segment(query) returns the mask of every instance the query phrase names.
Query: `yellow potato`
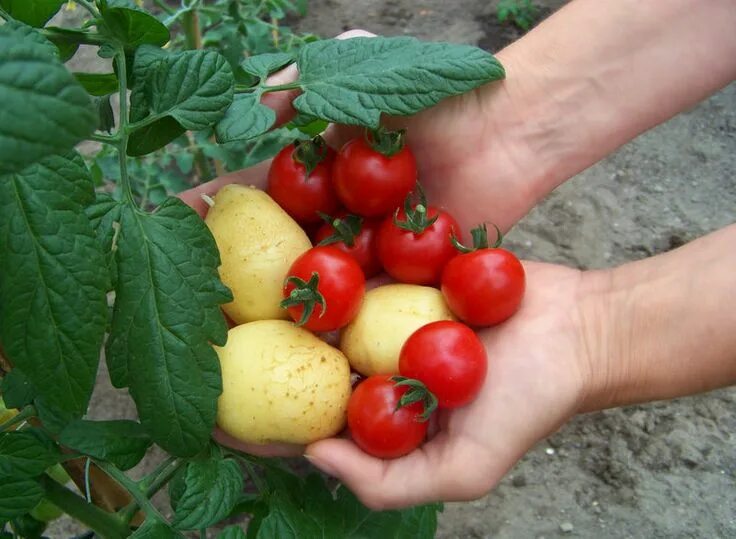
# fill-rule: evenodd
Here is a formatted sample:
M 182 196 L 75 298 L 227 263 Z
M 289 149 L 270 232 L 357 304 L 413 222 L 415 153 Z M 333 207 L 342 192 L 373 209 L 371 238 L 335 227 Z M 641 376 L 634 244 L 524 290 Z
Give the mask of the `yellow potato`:
M 225 313 L 234 321 L 239 324 L 257 320 L 289 318 L 287 311 L 279 306 L 282 296 L 282 287 L 289 268 L 295 259 L 311 247 L 310 240 L 300 226 L 264 192 L 254 188 L 231 184 L 222 188 L 214 197 L 214 206 L 209 209 L 205 221 L 214 236 L 221 256 L 220 277 L 233 293 L 234 301 L 223 306 Z
M 398 374 L 398 361 L 401 348 L 410 335 L 420 327 L 434 321 L 455 319 L 439 290 L 431 287 L 407 284 L 392 284 L 378 287 L 366 293 L 361 309 L 356 318 L 342 331 L 340 348 L 348 358 L 353 369 L 366 376 L 377 374 Z
M 335 435 L 342 430 L 346 422 L 347 404 L 351 392 L 350 369 L 347 359 L 340 351 L 324 342 L 310 332 L 285 321 L 268 320 L 253 322 L 238 326 L 229 330 L 227 345 L 217 349 L 222 371 L 223 391 L 218 402 L 217 424 L 228 434 L 244 442 L 259 444 L 279 442 L 305 444 Z

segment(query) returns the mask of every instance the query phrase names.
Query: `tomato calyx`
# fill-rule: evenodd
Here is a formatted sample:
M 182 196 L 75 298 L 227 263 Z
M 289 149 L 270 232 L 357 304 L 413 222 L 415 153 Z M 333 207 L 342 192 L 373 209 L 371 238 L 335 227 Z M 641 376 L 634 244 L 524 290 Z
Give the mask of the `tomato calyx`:
M 405 217 L 402 221 L 399 217 L 400 210 L 397 208 L 393 217 L 393 222 L 396 227 L 413 233 L 419 235 L 436 222 L 439 217 L 439 213 L 428 219 L 428 205 L 426 196 L 420 184 L 417 181 L 416 190 L 408 194 L 404 201 L 404 211 Z M 418 199 L 417 204 L 411 204 L 414 198 Z
M 497 225 L 492 223 L 492 226 L 496 229 L 497 239 L 493 245 L 489 244 L 487 227 L 485 223 L 482 224 L 471 230 L 472 242 L 472 247 L 467 247 L 460 243 L 453 232 L 450 239 L 455 248 L 462 253 L 470 253 L 481 249 L 498 248 L 502 243 L 503 239 L 503 235 Z
M 416 421 L 423 422 L 428 421 L 433 412 L 438 408 L 438 399 L 421 381 L 401 376 L 394 376 L 390 379 L 397 386 L 406 386 L 410 389 L 404 393 L 398 402 L 395 410 L 408 406 L 416 402 L 421 402 L 423 406 L 423 413 L 416 416 Z
M 308 321 L 317 305 L 321 306 L 320 318 L 323 316 L 327 308 L 326 301 L 322 293 L 318 290 L 319 280 L 319 273 L 313 272 L 308 282 L 296 276 L 289 276 L 286 281 L 296 286 L 290 293 L 288 297 L 281 301 L 280 306 L 285 309 L 291 307 L 302 305 L 303 311 L 300 319 L 296 323 L 297 326 L 302 326 Z
M 294 161 L 304 166 L 306 174 L 305 177 L 308 178 L 319 163 L 323 161 L 328 156 L 328 146 L 322 137 L 319 135 L 309 140 L 294 142 L 295 148 L 292 157 Z
M 377 129 L 371 130 L 366 130 L 365 135 L 367 144 L 375 151 L 387 157 L 391 157 L 399 152 L 404 148 L 405 142 L 405 130 L 401 130 L 391 131 L 380 125 Z
M 318 212 L 320 218 L 332 227 L 334 232 L 320 241 L 317 245 L 322 246 L 330 245 L 336 243 L 342 242 L 348 247 L 353 247 L 355 243 L 355 239 L 362 229 L 363 220 L 360 216 L 349 214 L 341 218 L 334 218 L 322 212 Z

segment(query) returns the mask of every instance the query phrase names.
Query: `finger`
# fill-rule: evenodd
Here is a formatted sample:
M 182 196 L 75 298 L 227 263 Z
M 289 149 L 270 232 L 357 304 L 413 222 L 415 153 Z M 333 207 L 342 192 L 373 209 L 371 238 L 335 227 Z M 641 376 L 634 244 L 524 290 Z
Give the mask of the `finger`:
M 304 446 L 293 444 L 278 443 L 270 444 L 252 444 L 243 442 L 231 436 L 218 428 L 214 429 L 212 437 L 220 444 L 252 455 L 266 457 L 292 457 L 302 455 L 304 451 Z

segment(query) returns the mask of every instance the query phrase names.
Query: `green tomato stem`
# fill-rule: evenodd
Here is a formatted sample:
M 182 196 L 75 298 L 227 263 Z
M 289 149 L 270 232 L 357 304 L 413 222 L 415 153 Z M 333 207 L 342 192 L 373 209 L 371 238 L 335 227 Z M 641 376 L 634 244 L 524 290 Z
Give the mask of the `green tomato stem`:
M 19 412 L 19 413 L 0 425 L 0 431 L 5 431 L 14 426 L 23 422 L 29 418 L 35 416 L 36 412 L 35 407 L 29 405 Z
M 96 18 L 100 16 L 100 14 L 95 6 L 92 4 L 87 0 L 76 0 L 77 3 L 89 12 L 92 16 Z
M 155 470 L 140 483 L 140 486 L 145 489 L 145 495 L 149 499 L 157 493 L 162 487 L 168 483 L 171 479 L 186 462 L 185 460 L 178 460 L 174 457 L 169 457 Z M 122 520 L 127 523 L 131 520 L 139 508 L 139 505 L 135 500 L 120 511 L 119 515 Z
M 130 531 L 126 524 L 113 515 L 86 501 L 45 474 L 40 477 L 40 482 L 44 489 L 46 498 L 70 516 L 90 528 L 99 535 L 108 539 L 122 539 L 130 535 Z
M 117 63 L 119 71 L 119 86 L 120 106 L 119 123 L 120 121 L 118 148 L 121 186 L 125 196 L 131 206 L 137 208 L 133 194 L 130 180 L 128 176 L 127 163 L 127 147 L 130 133 L 128 121 L 127 82 L 127 69 L 125 52 L 123 47 L 119 46 L 117 53 Z
M 271 86 L 261 86 L 263 93 L 269 92 L 273 92 L 290 90 L 301 89 L 301 85 L 298 81 L 294 81 L 296 82 L 279 85 Z
M 113 465 L 109 463 L 95 460 L 94 462 L 97 466 L 126 490 L 128 491 L 133 499 L 144 512 L 147 516 L 159 520 L 164 521 L 158 510 L 154 507 L 144 492 L 139 488 L 138 484 Z
M 115 135 L 111 136 L 94 133 L 87 138 L 90 140 L 106 144 L 117 146 L 120 144 L 120 135 Z
M 0 18 L 1 16 L 4 20 L 8 21 L 12 20 L 12 18 L 1 6 L 0 8 Z

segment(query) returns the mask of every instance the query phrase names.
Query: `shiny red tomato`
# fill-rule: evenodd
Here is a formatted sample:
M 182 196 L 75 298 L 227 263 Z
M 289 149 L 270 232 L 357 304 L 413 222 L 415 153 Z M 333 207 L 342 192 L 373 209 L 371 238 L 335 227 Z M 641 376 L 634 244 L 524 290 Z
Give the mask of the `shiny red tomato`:
M 364 219 L 358 216 L 342 212 L 336 218 L 327 220 L 317 231 L 314 237 L 315 242 L 320 245 L 330 245 L 347 253 L 357 261 L 367 278 L 377 275 L 382 269 L 376 246 L 376 238 L 380 222 L 376 220 Z
M 481 248 L 474 251 L 459 255 L 448 262 L 443 272 L 441 283 L 441 289 L 449 307 L 456 316 L 468 324 L 480 327 L 493 325 L 504 321 L 514 314 L 520 306 L 525 290 L 525 272 L 522 264 L 514 254 L 502 248 Z
M 392 212 L 399 206 L 405 197 L 413 188 L 417 180 L 417 170 L 415 158 L 409 147 L 403 144 L 403 136 L 398 136 L 393 144 L 384 141 L 393 141 L 392 134 L 381 133 L 373 136 L 374 146 L 364 138 L 356 138 L 345 144 L 338 153 L 333 168 L 333 181 L 338 198 L 350 212 L 366 217 L 380 217 Z
M 350 398 L 348 405 L 348 425 L 353 440 L 365 452 L 376 457 L 388 459 L 403 456 L 418 447 L 426 436 L 428 421 L 422 421 L 420 417 L 424 410 L 421 402 L 415 402 L 407 406 L 396 409 L 400 399 L 410 388 L 406 386 L 397 386 L 390 375 L 373 375 L 359 383 Z
M 379 259 L 387 273 L 396 280 L 405 283 L 424 285 L 434 285 L 440 282 L 443 269 L 449 260 L 459 254 L 451 241 L 451 235 L 459 236 L 460 228 L 456 220 L 448 213 L 431 206 L 420 204 L 413 208 L 409 206 L 400 210 L 393 216 L 386 217 L 379 230 L 377 243 Z
M 332 182 L 332 174 L 335 152 L 319 139 L 313 141 L 305 141 L 290 145 L 281 150 L 273 160 L 269 169 L 267 192 L 290 216 L 300 223 L 315 223 L 321 221 L 318 212 L 332 214 L 338 209 L 339 203 Z
M 424 325 L 417 330 L 407 339 L 400 352 L 399 371 L 402 376 L 418 380 L 436 397 L 440 408 L 454 408 L 466 405 L 475 399 L 483 384 L 487 370 L 487 356 L 485 347 L 474 331 L 464 324 L 453 321 L 439 321 Z
M 358 313 L 365 291 L 365 278 L 359 265 L 351 256 L 332 246 L 313 247 L 296 259 L 289 270 L 283 292 L 282 307 L 286 308 L 294 321 L 312 331 L 326 332 L 338 329 L 349 323 Z

